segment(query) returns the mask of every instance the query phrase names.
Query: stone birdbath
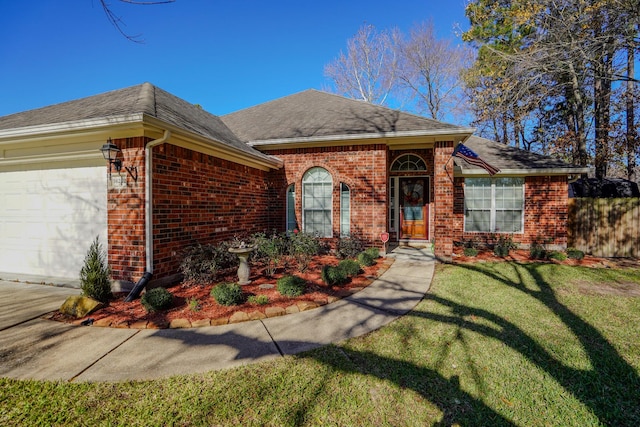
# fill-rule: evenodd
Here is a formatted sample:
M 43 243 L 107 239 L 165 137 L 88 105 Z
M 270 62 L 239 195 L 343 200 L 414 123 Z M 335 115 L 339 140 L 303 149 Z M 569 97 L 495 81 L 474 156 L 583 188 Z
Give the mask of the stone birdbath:
M 233 246 L 228 249 L 229 252 L 237 255 L 239 259 L 239 266 L 237 272 L 239 285 L 246 285 L 252 282 L 249 279 L 250 274 L 250 270 L 249 266 L 248 259 L 249 254 L 257 248 L 257 245 L 248 245 L 244 242 L 240 242 L 239 246 Z

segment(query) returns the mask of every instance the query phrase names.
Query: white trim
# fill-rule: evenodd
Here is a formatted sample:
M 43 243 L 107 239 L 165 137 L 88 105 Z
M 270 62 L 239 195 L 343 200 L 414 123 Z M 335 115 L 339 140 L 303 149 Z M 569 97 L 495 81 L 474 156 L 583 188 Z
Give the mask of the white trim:
M 513 177 L 516 178 L 523 178 L 522 188 L 521 225 L 520 231 L 496 231 L 496 212 L 499 212 L 496 208 L 496 180 L 502 178 L 512 178 L 510 177 L 505 177 L 495 176 L 490 178 L 485 176 L 486 177 L 476 177 L 481 178 L 489 179 L 491 183 L 491 196 L 489 214 L 490 214 L 489 231 L 485 231 L 467 230 L 467 221 L 466 194 L 464 193 L 466 190 L 466 184 L 463 192 L 464 196 L 463 205 L 463 233 L 478 233 L 509 234 L 514 234 L 519 235 L 524 234 L 525 229 L 526 187 L 526 179 L 523 177 Z
M 321 136 L 305 137 L 278 138 L 266 140 L 258 140 L 246 142 L 250 147 L 258 146 L 281 145 L 313 142 L 346 141 L 375 139 L 413 137 L 429 137 L 452 136 L 469 136 L 475 132 L 476 128 L 459 128 L 461 129 L 450 130 L 422 131 L 379 132 L 375 133 L 357 134 L 344 134 Z
M 524 176 L 531 176 L 538 175 L 546 176 L 553 175 L 567 175 L 584 174 L 589 173 L 591 169 L 587 168 L 571 167 L 564 168 L 543 168 L 535 169 L 537 168 L 525 169 L 502 169 L 493 177 Z M 454 175 L 464 177 L 488 177 L 490 176 L 486 170 L 482 169 L 463 169 L 458 166 L 456 166 Z

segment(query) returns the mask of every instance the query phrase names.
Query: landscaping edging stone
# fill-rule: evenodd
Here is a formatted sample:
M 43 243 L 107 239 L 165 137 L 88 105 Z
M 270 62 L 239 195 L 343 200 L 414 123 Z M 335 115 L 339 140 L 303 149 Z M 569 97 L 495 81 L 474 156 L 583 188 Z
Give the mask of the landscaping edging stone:
M 190 321 L 186 318 L 176 318 L 172 320 L 138 320 L 133 322 L 125 321 L 116 322 L 110 317 L 101 318 L 91 322 L 90 326 L 130 329 L 179 329 L 217 326 L 282 316 L 315 309 L 322 306 L 333 303 L 362 290 L 367 286 L 347 289 L 335 296 L 330 295 L 322 299 L 311 301 L 297 301 L 286 307 L 274 306 L 265 308 L 264 313 L 258 310 L 250 311 L 246 310 L 236 311 L 230 316 L 215 318 L 208 318 Z M 376 277 L 368 276 L 369 281 L 368 285 L 390 268 L 393 260 L 386 259 L 378 269 Z M 75 320 L 68 323 L 77 326 L 82 325 L 82 320 Z M 54 318 L 54 312 L 42 317 L 49 320 Z

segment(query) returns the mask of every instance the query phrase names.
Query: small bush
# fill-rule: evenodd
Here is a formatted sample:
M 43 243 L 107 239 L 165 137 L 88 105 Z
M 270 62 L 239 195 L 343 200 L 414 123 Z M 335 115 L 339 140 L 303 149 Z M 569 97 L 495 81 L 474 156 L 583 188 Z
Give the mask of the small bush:
M 571 259 L 582 260 L 585 256 L 584 252 L 578 249 L 574 248 L 568 248 L 566 251 L 567 256 Z
M 337 257 L 340 259 L 355 258 L 358 254 L 364 250 L 364 245 L 362 241 L 356 238 L 340 238 L 337 243 L 335 252 Z
M 268 296 L 266 295 L 252 295 L 248 297 L 248 302 L 252 304 L 261 305 L 263 305 L 268 304 L 269 300 Z
M 324 282 L 329 286 L 338 286 L 344 284 L 347 280 L 347 276 L 341 268 L 333 266 L 325 265 L 322 269 L 321 273 L 321 277 Z
M 298 264 L 298 267 L 301 272 L 305 272 L 312 258 L 320 253 L 321 247 L 319 239 L 310 234 L 298 232 L 290 235 L 290 243 L 289 247 L 290 255 L 294 257 Z
M 197 312 L 201 310 L 201 306 L 197 298 L 193 297 L 189 299 L 188 299 L 187 303 L 190 311 L 195 312 Z
M 349 277 L 355 276 L 359 274 L 361 270 L 361 268 L 358 262 L 352 259 L 344 259 L 339 262 L 338 268 L 342 269 L 346 276 Z
M 147 312 L 151 312 L 160 311 L 166 309 L 170 307 L 173 301 L 173 295 L 166 289 L 161 287 L 157 287 L 149 290 L 143 295 L 141 299 L 141 303 Z
M 300 277 L 296 276 L 285 276 L 277 280 L 276 285 L 278 292 L 282 295 L 290 297 L 295 297 L 303 294 L 305 290 L 306 286 L 306 281 Z
M 238 305 L 242 303 L 244 299 L 241 286 L 236 283 L 232 283 L 226 282 L 220 284 L 213 287 L 210 294 L 213 296 L 217 303 L 221 305 L 228 306 Z
M 547 251 L 543 245 L 537 242 L 535 242 L 530 245 L 530 258 L 535 260 L 546 259 L 548 255 Z
M 106 255 L 102 248 L 97 236 L 90 246 L 88 251 L 84 259 L 84 263 L 80 273 L 81 290 L 84 295 L 104 303 L 108 302 L 112 297 L 111 285 L 109 277 L 111 272 L 106 260 Z
M 557 251 L 553 251 L 548 254 L 548 258 L 551 259 L 559 261 L 563 261 L 567 259 L 567 255 L 565 253 Z
M 274 232 L 270 237 L 264 233 L 257 233 L 252 236 L 252 240 L 257 246 L 253 256 L 254 259 L 262 263 L 266 266 L 266 272 L 268 276 L 272 276 L 275 272 L 284 256 L 288 248 L 288 244 L 285 234 L 278 234 Z
M 510 251 L 517 248 L 517 244 L 513 242 L 512 236 L 500 236 L 497 241 L 494 245 L 494 255 L 501 257 L 505 257 L 509 255 Z
M 473 247 L 465 247 L 463 252 L 465 257 L 476 257 L 478 254 L 478 249 L 477 249 Z
M 379 258 L 380 256 L 380 249 L 376 247 L 368 247 L 364 252 L 369 254 L 374 260 Z
M 216 245 L 212 244 L 203 245 L 199 243 L 185 250 L 183 254 L 183 258 L 179 268 L 184 277 L 185 282 L 192 283 L 202 282 L 206 283 L 215 282 L 218 271 L 230 268 L 238 265 L 237 256 L 228 252 L 230 244 L 225 242 Z
M 375 260 L 369 253 L 365 252 L 361 252 L 357 257 L 357 261 L 361 266 L 365 267 L 374 265 L 376 262 Z

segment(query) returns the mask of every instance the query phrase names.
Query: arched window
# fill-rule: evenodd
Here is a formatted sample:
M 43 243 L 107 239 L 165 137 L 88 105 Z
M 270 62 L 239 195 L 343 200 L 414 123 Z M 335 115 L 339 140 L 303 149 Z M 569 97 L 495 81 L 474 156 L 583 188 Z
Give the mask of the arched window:
M 350 189 L 347 184 L 341 182 L 340 187 L 340 237 L 350 237 Z
M 295 215 L 295 184 L 291 184 L 287 189 L 286 196 L 286 228 L 287 232 L 291 232 L 297 229 L 297 223 Z
M 302 182 L 302 205 L 303 227 L 303 232 L 314 234 L 320 237 L 332 237 L 332 178 L 329 172 L 323 168 L 319 167 L 315 167 L 310 169 L 304 174 Z
M 417 155 L 410 154 L 406 154 L 397 158 L 393 163 L 391 167 L 391 171 L 426 171 L 427 169 L 425 162 Z

